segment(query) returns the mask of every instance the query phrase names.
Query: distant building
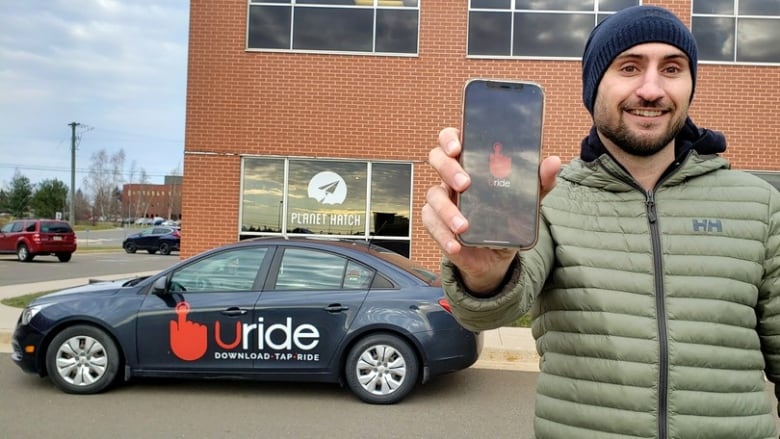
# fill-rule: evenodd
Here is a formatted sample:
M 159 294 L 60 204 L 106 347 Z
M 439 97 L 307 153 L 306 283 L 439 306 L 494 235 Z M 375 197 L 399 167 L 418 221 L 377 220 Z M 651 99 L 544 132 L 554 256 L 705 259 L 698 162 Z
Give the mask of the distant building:
M 181 220 L 182 190 L 182 176 L 166 176 L 163 184 L 124 184 L 121 197 L 122 214 L 124 218 L 148 218 L 161 217 L 166 219 Z

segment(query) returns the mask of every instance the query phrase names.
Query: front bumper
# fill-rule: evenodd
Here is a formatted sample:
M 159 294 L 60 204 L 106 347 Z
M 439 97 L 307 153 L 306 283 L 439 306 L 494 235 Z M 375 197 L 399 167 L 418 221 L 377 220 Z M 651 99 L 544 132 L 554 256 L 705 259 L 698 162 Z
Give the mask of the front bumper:
M 38 353 L 41 348 L 41 343 L 43 339 L 43 335 L 28 325 L 24 326 L 17 324 L 11 342 L 12 349 L 11 360 L 15 363 L 25 372 L 45 375 L 45 367 L 43 367 L 43 356 Z

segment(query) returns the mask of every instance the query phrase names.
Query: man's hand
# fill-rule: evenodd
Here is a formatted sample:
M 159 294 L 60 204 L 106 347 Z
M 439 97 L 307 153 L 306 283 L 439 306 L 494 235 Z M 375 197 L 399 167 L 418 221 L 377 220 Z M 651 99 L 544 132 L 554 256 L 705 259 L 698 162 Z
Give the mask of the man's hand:
M 429 161 L 442 179 L 440 184 L 429 188 L 422 211 L 422 220 L 427 232 L 437 243 L 450 260 L 458 269 L 467 288 L 474 293 L 488 293 L 494 291 L 501 283 L 516 253 L 514 249 L 494 249 L 463 246 L 455 236 L 468 230 L 468 222 L 454 203 L 455 194 L 465 191 L 471 183 L 470 177 L 460 165 L 457 159 L 461 151 L 458 129 L 445 127 L 439 134 L 439 146 L 433 148 L 429 154 Z M 545 196 L 554 186 L 561 164 L 560 157 L 552 156 L 542 161 L 540 168 L 541 198 Z

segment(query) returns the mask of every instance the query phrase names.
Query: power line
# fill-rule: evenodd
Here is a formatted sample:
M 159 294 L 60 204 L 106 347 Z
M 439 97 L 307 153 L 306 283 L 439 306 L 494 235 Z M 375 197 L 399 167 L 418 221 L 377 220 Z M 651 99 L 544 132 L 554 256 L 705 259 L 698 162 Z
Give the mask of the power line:
M 32 165 L 8 163 L 0 163 L 0 168 L 11 169 L 18 169 L 21 171 L 48 171 L 65 173 L 71 170 L 69 167 L 54 166 Z M 156 171 L 152 172 L 147 171 L 146 174 L 150 177 L 163 177 L 171 175 L 171 172 Z M 76 168 L 76 174 L 89 174 L 90 170 L 87 168 Z M 122 170 L 121 175 L 130 175 L 129 170 Z M 138 168 L 135 172 L 137 174 L 141 171 Z

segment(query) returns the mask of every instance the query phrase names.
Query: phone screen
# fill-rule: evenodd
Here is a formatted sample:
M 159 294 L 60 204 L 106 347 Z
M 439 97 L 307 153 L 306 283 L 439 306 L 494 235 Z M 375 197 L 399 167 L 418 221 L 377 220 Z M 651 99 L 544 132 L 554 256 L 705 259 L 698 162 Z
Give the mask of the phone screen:
M 544 101 L 544 90 L 536 83 L 477 79 L 468 81 L 464 90 L 461 164 L 471 177 L 471 186 L 458 197 L 459 207 L 469 222 L 469 229 L 459 237 L 465 245 L 493 247 L 506 247 L 529 248 L 535 244 L 538 232 L 539 186 L 539 167 L 541 150 Z

